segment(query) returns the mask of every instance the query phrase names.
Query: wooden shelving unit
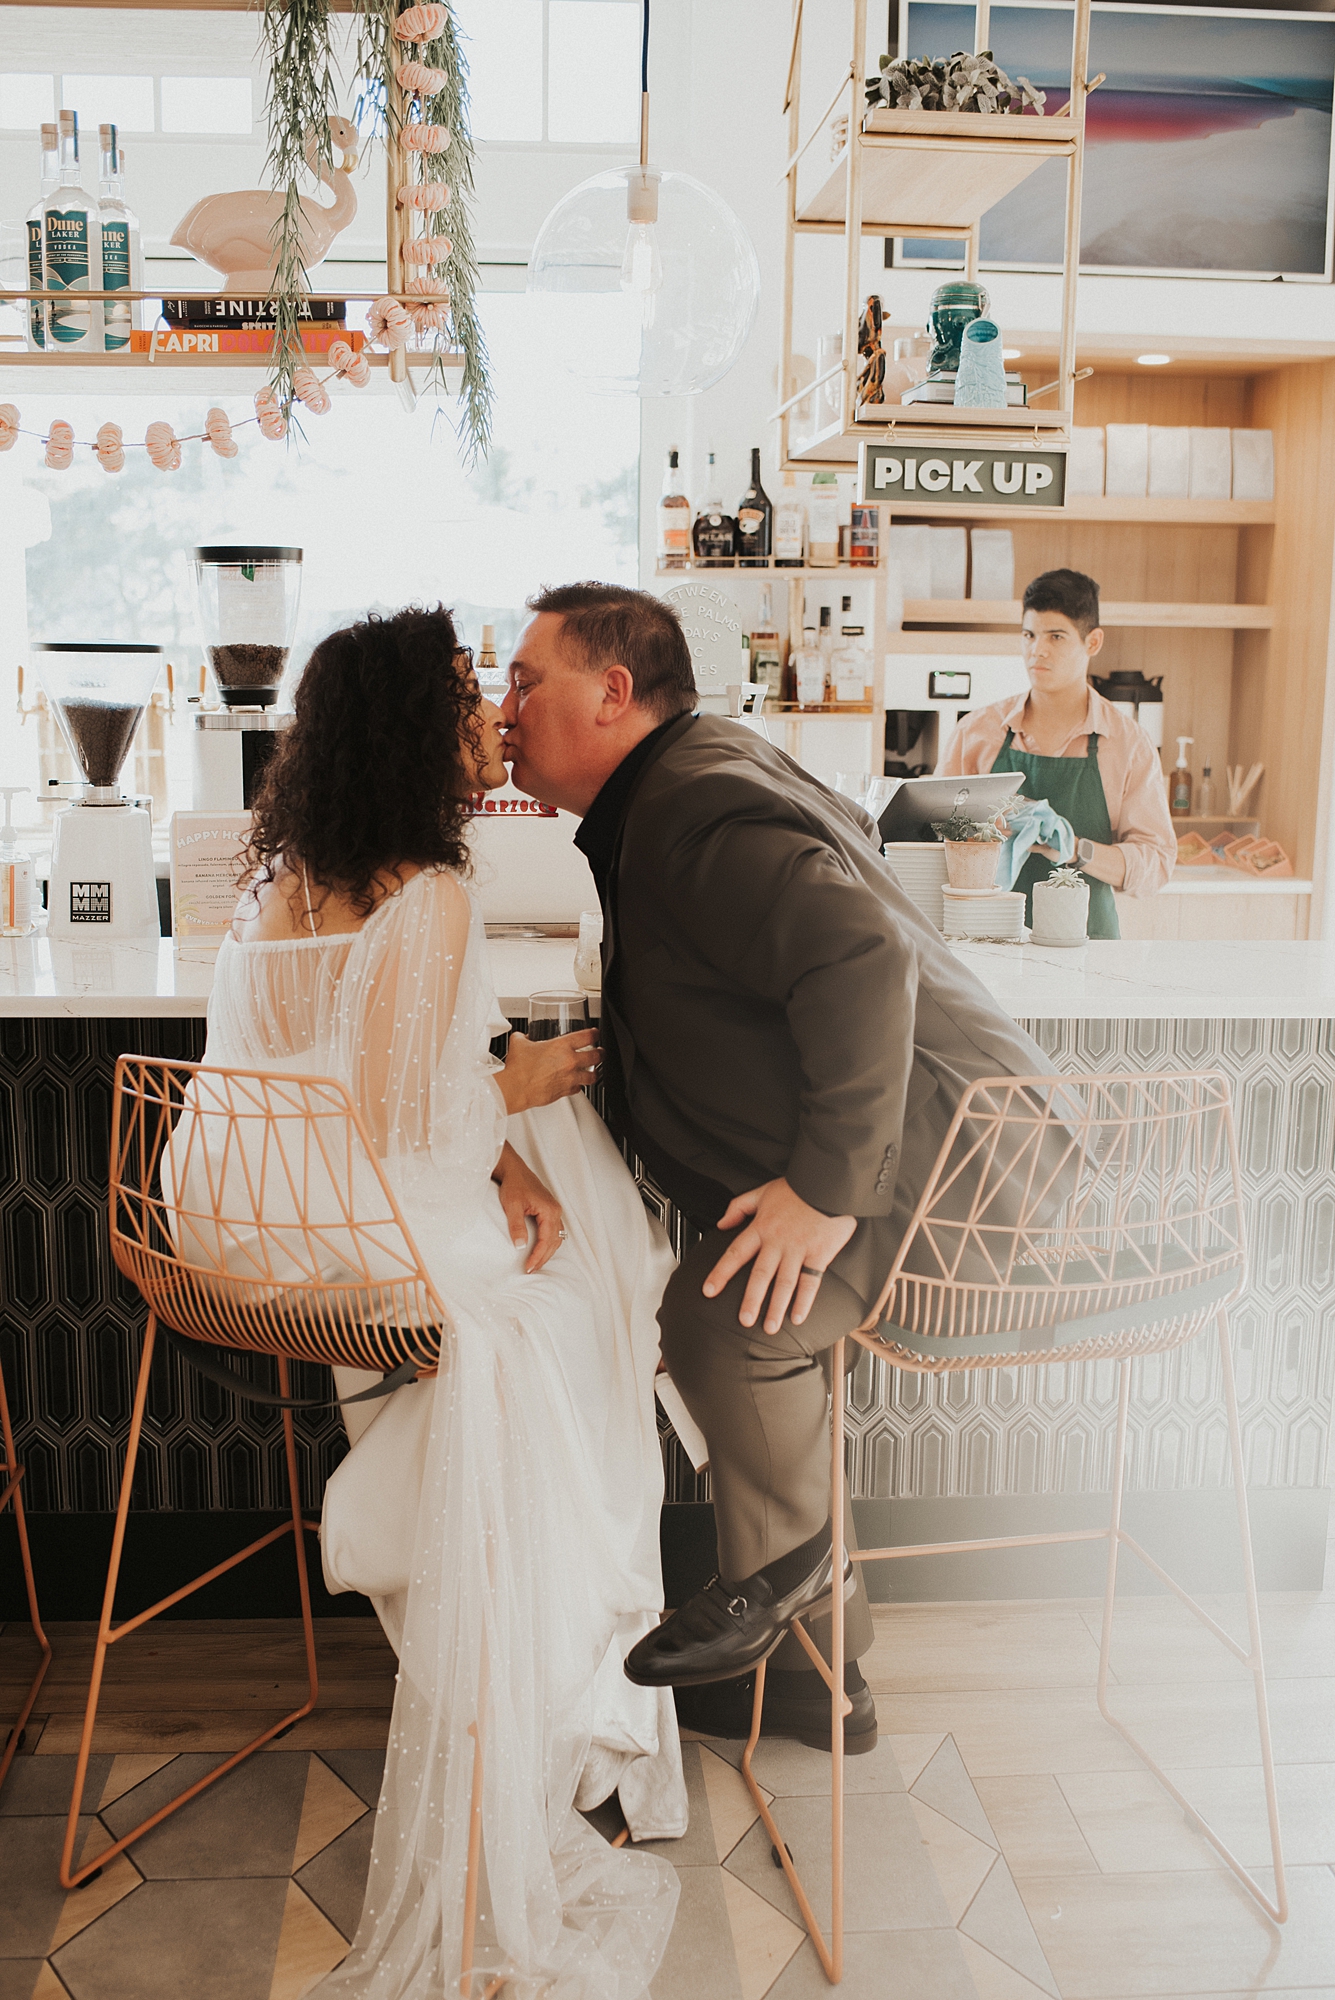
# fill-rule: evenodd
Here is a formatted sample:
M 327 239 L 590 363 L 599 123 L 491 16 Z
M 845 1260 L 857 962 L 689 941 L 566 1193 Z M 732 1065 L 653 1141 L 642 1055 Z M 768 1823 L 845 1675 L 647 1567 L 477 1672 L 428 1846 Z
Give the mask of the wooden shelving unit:
M 1180 630 L 1270 630 L 1274 619 L 1269 605 L 1215 603 L 1142 603 L 1105 600 L 1100 604 L 1103 628 L 1133 628 Z M 1022 612 L 1020 601 L 925 599 L 904 601 L 904 625 L 959 626 L 1020 626 Z
M 819 32 L 796 4 L 785 97 L 789 153 L 785 174 L 786 223 L 782 302 L 779 427 L 779 464 L 844 467 L 855 460 L 859 438 L 928 443 L 934 438 L 1052 445 L 1065 437 L 1071 421 L 1090 10 L 1090 0 L 1073 0 L 1070 95 L 1063 113 L 1051 117 L 903 111 L 866 106 L 864 82 L 879 53 L 868 41 L 868 0 L 851 0 L 846 17 L 851 28 L 849 61 L 834 98 L 814 115 L 803 107 L 804 63 L 828 58 L 833 24 L 828 7 L 820 16 Z M 862 305 L 861 255 L 863 236 L 960 238 L 966 243 L 965 275 L 976 276 L 982 215 L 1049 159 L 1066 165 L 1066 195 L 1061 320 L 1055 407 L 972 410 L 925 404 L 884 406 L 873 419 L 856 407 L 858 320 Z M 809 233 L 842 236 L 844 248 L 843 358 L 829 373 L 828 384 L 837 383 L 838 419 L 799 441 L 792 434 L 792 408 L 827 387 L 827 376 L 796 388 L 793 365 L 793 308 L 798 244 Z M 975 0 L 975 50 L 988 48 L 989 0 Z M 833 122 L 843 115 L 848 135 L 833 162 L 826 159 Z

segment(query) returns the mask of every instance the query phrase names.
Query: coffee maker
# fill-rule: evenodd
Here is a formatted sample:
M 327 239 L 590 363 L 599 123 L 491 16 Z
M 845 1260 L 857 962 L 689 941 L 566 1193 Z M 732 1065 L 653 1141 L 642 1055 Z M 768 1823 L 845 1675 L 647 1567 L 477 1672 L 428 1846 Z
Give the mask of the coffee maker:
M 195 810 L 227 812 L 247 809 L 281 732 L 292 724 L 292 714 L 277 708 L 278 691 L 296 630 L 300 598 L 303 550 L 299 548 L 262 545 L 200 546 L 193 551 L 201 639 L 223 704 L 220 710 L 198 713 L 192 741 L 193 803 Z
M 77 642 L 41 642 L 33 648 L 38 677 L 84 779 L 83 798 L 57 815 L 48 887 L 48 937 L 59 942 L 156 941 L 161 935 L 149 813 L 121 792 L 119 776 L 164 659 L 160 645 Z

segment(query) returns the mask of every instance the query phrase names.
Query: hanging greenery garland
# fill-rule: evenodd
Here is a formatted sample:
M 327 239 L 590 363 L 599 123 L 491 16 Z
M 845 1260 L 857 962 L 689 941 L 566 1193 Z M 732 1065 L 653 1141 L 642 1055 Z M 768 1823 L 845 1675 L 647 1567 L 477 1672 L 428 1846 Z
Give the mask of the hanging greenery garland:
M 406 158 L 416 163 L 411 206 L 425 225 L 399 289 L 425 294 L 422 306 L 408 309 L 418 329 L 463 352 L 461 442 L 470 465 L 485 456 L 490 444 L 491 394 L 486 349 L 474 302 L 479 280 L 469 212 L 474 186 L 474 154 L 469 128 L 466 71 L 452 9 L 447 3 L 405 8 L 395 0 L 357 0 L 357 65 L 381 114 L 391 185 Z M 284 409 L 293 402 L 294 371 L 301 361 L 298 334 L 300 301 L 309 288 L 300 246 L 300 192 L 313 134 L 318 164 L 333 165 L 328 117 L 338 109 L 329 0 L 264 0 L 263 35 L 269 61 L 269 178 L 285 202 L 275 232 L 275 331 L 273 388 Z M 400 309 L 384 301 L 382 315 L 397 335 L 406 335 Z M 438 354 L 429 380 L 445 388 L 444 357 Z

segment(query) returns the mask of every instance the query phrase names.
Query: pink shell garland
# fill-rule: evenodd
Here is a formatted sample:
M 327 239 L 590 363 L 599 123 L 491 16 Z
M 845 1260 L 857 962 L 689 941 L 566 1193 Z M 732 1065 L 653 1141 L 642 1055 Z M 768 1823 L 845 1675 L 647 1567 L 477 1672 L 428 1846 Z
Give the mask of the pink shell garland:
M 276 395 L 271 386 L 266 386 L 255 393 L 254 404 L 261 434 L 270 441 L 279 441 L 285 437 L 287 428 L 286 418 L 278 403 Z
M 327 414 L 332 406 L 326 389 L 309 366 L 302 365 L 294 369 L 292 381 L 294 396 L 315 415 Z
M 450 190 L 441 181 L 401 185 L 397 192 L 398 206 L 426 212 L 438 212 L 446 206 L 450 197 Z
M 329 360 L 340 378 L 347 380 L 353 387 L 360 388 L 367 384 L 370 374 L 370 364 L 364 355 L 354 352 L 348 344 L 342 341 L 333 343 L 329 351 Z
M 408 150 L 420 153 L 436 154 L 445 150 L 450 143 L 451 133 L 449 128 L 437 124 L 411 123 L 402 127 L 400 135 L 402 144 Z
M 124 469 L 123 433 L 121 427 L 113 422 L 107 421 L 98 430 L 95 449 L 98 462 L 107 473 L 118 473 Z
M 431 42 L 440 36 L 448 20 L 448 9 L 442 4 L 426 4 L 411 7 L 399 14 L 394 24 L 394 34 L 399 41 L 419 43 Z
M 150 460 L 156 469 L 163 471 L 179 469 L 181 462 L 180 444 L 170 423 L 162 419 L 149 424 L 146 431 L 145 442 Z
M 409 304 L 407 308 L 419 332 L 432 328 L 441 329 L 448 323 L 449 307 L 449 294 L 441 288 L 440 281 L 429 276 L 418 276 L 409 279 L 405 288 L 408 292 L 426 294 L 430 302 L 421 304 Z
M 400 245 L 400 254 L 405 264 L 416 266 L 434 265 L 443 262 L 451 254 L 453 247 L 451 240 L 443 235 L 408 239 Z
M 425 97 L 434 96 L 442 90 L 449 80 L 447 74 L 415 60 L 409 60 L 399 65 L 395 72 L 395 80 L 405 92 Z
M 390 297 L 381 297 L 372 304 L 368 311 L 368 332 L 371 339 L 391 349 L 397 349 L 406 345 L 412 330 L 412 322 L 403 306 Z
M 45 463 L 48 468 L 58 470 L 68 469 L 72 461 L 74 438 L 73 426 L 63 420 L 54 420 L 51 424 L 46 446 Z
M 234 458 L 238 452 L 238 447 L 232 435 L 229 416 L 221 408 L 214 406 L 209 409 L 204 422 L 204 436 L 216 454 L 226 459 Z
M 2 403 L 0 407 L 0 451 L 7 451 L 14 445 L 19 434 L 20 412 L 12 403 Z

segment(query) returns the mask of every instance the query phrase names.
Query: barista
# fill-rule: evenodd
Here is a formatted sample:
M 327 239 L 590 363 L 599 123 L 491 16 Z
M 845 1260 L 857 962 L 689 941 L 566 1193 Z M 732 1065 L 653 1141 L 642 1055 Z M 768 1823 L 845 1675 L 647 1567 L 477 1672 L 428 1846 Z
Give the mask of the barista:
M 1157 753 L 1148 736 L 1120 705 L 1108 702 L 1088 682 L 1089 663 L 1103 646 L 1097 583 L 1080 572 L 1059 568 L 1036 577 L 1024 592 L 1021 642 L 1028 689 L 963 717 L 937 771 L 941 776 L 1020 771 L 1022 795 L 1045 800 L 1072 825 L 1077 841 L 1075 862 L 1090 886 L 1088 934 L 1099 939 L 1120 936 L 1113 891 L 1136 897 L 1154 894 L 1166 884 L 1176 860 L 1176 841 Z M 1051 848 L 1034 848 L 1013 886 L 1026 893 L 1026 920 L 1032 923 L 1032 886 L 1046 878 L 1057 857 Z

